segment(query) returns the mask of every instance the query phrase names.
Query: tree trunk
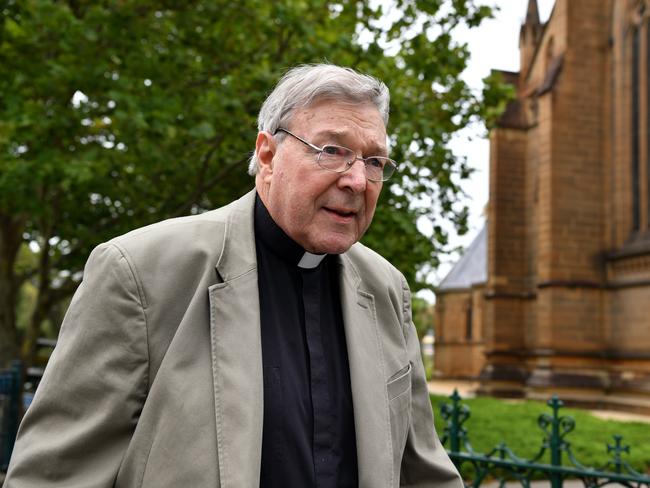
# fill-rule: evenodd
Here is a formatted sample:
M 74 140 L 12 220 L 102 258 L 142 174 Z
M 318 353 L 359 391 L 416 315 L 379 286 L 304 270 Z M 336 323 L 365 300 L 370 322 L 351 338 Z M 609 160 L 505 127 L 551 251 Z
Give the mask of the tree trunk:
M 43 322 L 47 316 L 51 305 L 50 294 L 51 290 L 50 285 L 50 252 L 49 235 L 45 234 L 48 236 L 44 241 L 40 254 L 38 269 L 38 290 L 36 302 L 32 316 L 27 326 L 22 346 L 22 357 L 27 365 L 34 365 L 37 349 L 37 341 L 41 333 L 41 327 Z
M 18 359 L 20 350 L 19 339 L 16 327 L 16 311 L 19 283 L 15 273 L 15 265 L 22 240 L 23 223 L 21 219 L 0 214 L 0 368 L 4 367 L 13 359 Z

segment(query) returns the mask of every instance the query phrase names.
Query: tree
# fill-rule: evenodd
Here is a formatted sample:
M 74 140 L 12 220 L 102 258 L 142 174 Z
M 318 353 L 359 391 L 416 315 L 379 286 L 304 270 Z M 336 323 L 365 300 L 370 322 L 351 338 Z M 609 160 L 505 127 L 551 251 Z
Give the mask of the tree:
M 434 332 L 435 318 L 435 305 L 434 305 L 423 299 L 418 297 L 413 297 L 412 304 L 412 317 L 420 343 L 424 337 L 430 332 Z
M 400 174 L 384 188 L 374 224 L 365 241 L 402 269 L 415 289 L 422 285 L 415 273 L 424 263 L 433 263 L 446 238 L 439 219 L 451 219 L 463 230 L 467 209 L 454 203 L 459 189 L 452 174 L 464 178 L 470 173 L 465 161 L 455 159 L 446 145 L 453 133 L 503 105 L 503 90 L 494 82 L 488 104 L 473 94 L 459 77 L 467 62 L 467 47 L 453 43 L 451 31 L 462 22 L 475 26 L 491 12 L 469 0 L 396 0 L 391 21 L 382 20 L 382 9 L 357 0 L 287 0 L 280 2 L 264 0 L 193 0 L 181 3 L 164 0 L 27 0 L 7 1 L 2 9 L 0 27 L 0 363 L 17 354 L 22 341 L 24 358 L 30 359 L 43 321 L 78 286 L 84 261 L 95 245 L 125 231 L 168 217 L 200 212 L 225 204 L 253 187 L 245 169 L 255 138 L 255 118 L 262 101 L 284 70 L 299 63 L 330 61 L 381 77 L 391 87 L 393 102 L 389 130 L 393 158 L 402 162 Z M 35 289 L 34 306 L 24 331 L 16 329 L 16 307 L 22 285 L 28 281 Z M 415 222 L 423 215 L 434 220 L 434 240 L 419 233 Z M 437 204 L 431 208 L 419 208 L 412 202 L 425 194 Z M 32 259 L 18 259 L 25 252 L 33 254 Z

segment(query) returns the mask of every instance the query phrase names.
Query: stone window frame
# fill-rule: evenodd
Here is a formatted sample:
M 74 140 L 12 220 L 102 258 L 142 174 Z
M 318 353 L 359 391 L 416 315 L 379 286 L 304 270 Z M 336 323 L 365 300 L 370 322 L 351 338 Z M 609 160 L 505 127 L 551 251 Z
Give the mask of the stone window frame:
M 641 158 L 641 79 L 641 26 L 633 25 L 630 32 L 631 54 L 631 63 L 630 67 L 631 87 L 630 104 L 629 108 L 630 124 L 631 128 L 630 133 L 631 155 L 630 159 L 631 181 L 632 233 L 638 233 L 641 229 L 641 187 L 640 180 Z
M 631 235 L 633 239 L 637 236 L 645 238 L 650 235 L 650 0 L 633 0 L 628 3 L 627 44 L 630 53 L 628 58 L 630 62 L 628 70 L 630 94 L 628 106 L 623 109 L 627 116 L 630 127 L 629 141 L 630 147 L 629 174 L 631 186 L 630 199 Z

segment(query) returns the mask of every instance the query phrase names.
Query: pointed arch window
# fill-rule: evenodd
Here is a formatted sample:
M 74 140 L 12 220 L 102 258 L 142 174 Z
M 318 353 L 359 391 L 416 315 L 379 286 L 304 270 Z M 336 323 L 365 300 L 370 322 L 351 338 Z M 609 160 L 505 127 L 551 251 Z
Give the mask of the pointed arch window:
M 645 102 L 646 116 L 646 126 L 645 130 L 646 140 L 645 182 L 646 208 L 646 227 L 650 229 L 650 20 L 645 23 L 645 86 L 646 90 L 645 92 L 646 98 Z
M 632 51 L 631 96 L 631 152 L 632 214 L 632 230 L 636 232 L 640 230 L 640 124 L 640 38 L 639 28 L 634 27 L 632 31 Z
M 473 312 L 472 299 L 470 298 L 466 311 L 466 318 L 465 337 L 466 341 L 471 341 L 473 337 Z

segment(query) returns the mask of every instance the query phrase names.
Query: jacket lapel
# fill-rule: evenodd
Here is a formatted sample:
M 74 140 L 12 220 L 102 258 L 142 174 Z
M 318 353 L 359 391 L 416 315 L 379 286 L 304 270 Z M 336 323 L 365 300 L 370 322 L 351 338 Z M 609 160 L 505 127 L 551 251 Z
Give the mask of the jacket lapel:
M 228 217 L 223 249 L 216 268 L 222 282 L 209 287 L 212 366 L 215 396 L 215 407 L 220 487 L 249 487 L 259 486 L 263 419 L 263 381 L 260 318 L 253 220 L 254 198 L 255 193 L 251 192 L 233 204 Z
M 341 288 L 341 299 L 348 353 L 354 410 L 359 478 L 359 487 L 394 487 L 393 459 L 388 399 L 384 376 L 384 364 L 373 295 L 362 290 L 360 277 L 348 257 L 344 255 L 339 259 L 342 265 Z

